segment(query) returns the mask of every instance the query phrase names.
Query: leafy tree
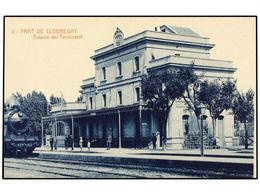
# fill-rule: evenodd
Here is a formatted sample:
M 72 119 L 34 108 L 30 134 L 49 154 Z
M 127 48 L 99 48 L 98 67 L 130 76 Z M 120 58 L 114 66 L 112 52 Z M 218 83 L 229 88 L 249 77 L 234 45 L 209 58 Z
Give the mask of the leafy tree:
M 228 110 L 232 108 L 232 104 L 234 97 L 236 89 L 236 85 L 234 81 L 228 80 L 224 81 L 216 80 L 211 81 L 205 80 L 200 85 L 199 95 L 198 98 L 209 111 L 210 115 L 212 119 L 213 129 L 213 136 L 215 140 L 216 125 L 216 121 L 221 114 L 224 110 Z
M 34 135 L 38 135 L 41 139 L 41 119 L 42 117 L 47 115 L 47 107 L 48 103 L 46 98 L 44 94 L 42 92 L 32 91 L 33 92 L 29 93 L 25 96 L 23 96 L 17 92 L 17 93 L 13 95 L 16 97 L 20 105 L 20 107 L 21 111 L 25 113 L 29 118 L 30 128 L 30 132 Z
M 248 135 L 247 122 L 253 121 L 254 115 L 254 93 L 252 89 L 249 89 L 247 92 L 243 93 L 244 92 L 240 93 L 238 92 L 233 102 L 232 110 L 236 120 L 241 121 L 239 122 L 244 123 L 245 135 L 244 144 L 245 142 L 245 149 L 248 149 Z
M 166 139 L 166 126 L 170 110 L 175 100 L 181 98 L 184 91 L 183 81 L 178 79 L 178 75 L 180 71 L 179 69 L 168 69 L 159 71 L 155 72 L 152 72 L 142 78 L 142 94 L 144 102 L 148 105 L 146 106 L 154 110 L 158 111 L 160 117 L 160 121 L 162 121 L 162 131 L 161 136 Z
M 58 103 L 58 101 L 56 97 L 52 94 L 51 95 L 49 100 L 50 102 L 50 104 L 54 104 Z
M 201 81 L 199 79 L 198 75 L 195 74 L 194 69 L 193 67 L 184 67 L 186 68 L 181 68 L 177 79 L 183 81 L 183 85 L 185 89 L 183 94 L 182 95 L 183 100 L 184 98 L 185 103 L 188 107 L 188 110 L 190 110 L 194 112 L 197 120 L 198 129 L 200 130 L 200 125 L 199 121 L 201 113 L 201 103 L 199 97 L 199 93 Z
M 82 102 L 83 98 L 82 94 L 80 94 L 79 98 L 78 96 L 76 102 Z
M 50 100 L 50 104 L 57 104 L 62 103 L 66 103 L 66 100 L 62 97 L 64 96 L 60 97 L 56 97 L 52 94 L 51 93 Z

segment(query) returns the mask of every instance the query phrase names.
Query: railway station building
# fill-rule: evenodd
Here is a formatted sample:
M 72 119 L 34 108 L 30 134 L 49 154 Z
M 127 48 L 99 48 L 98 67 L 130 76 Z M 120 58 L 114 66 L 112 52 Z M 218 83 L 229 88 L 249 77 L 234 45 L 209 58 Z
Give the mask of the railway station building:
M 42 118 L 43 128 L 43 143 L 49 145 L 48 141 L 51 135 L 57 137 L 59 147 L 64 145 L 66 136 L 72 136 L 74 146 L 78 147 L 80 137 L 83 137 L 83 145 L 86 146 L 87 140 L 91 140 L 92 147 L 106 147 L 107 136 L 112 136 L 112 147 L 121 148 L 126 148 L 147 147 L 151 140 L 153 133 L 161 132 L 161 123 L 158 119 L 157 114 L 152 110 L 147 108 L 142 99 L 141 76 L 152 71 L 157 71 L 163 68 L 183 66 L 186 67 L 193 66 L 197 75 L 201 75 L 205 79 L 232 79 L 235 69 L 232 62 L 210 58 L 210 51 L 215 45 L 209 42 L 209 38 L 203 37 L 199 35 L 191 29 L 166 25 L 162 25 L 154 30 L 146 30 L 126 38 L 125 39 L 123 31 L 117 28 L 115 32 L 111 37 L 112 43 L 96 50 L 94 54 L 91 58 L 94 62 L 95 66 L 95 77 L 83 79 L 80 91 L 84 99 L 80 102 L 70 102 L 51 105 L 50 115 Z M 183 100 L 179 100 L 174 103 L 170 112 L 167 126 L 166 139 L 167 147 L 178 149 L 198 147 L 198 141 L 199 134 L 197 127 L 196 118 L 192 112 L 188 110 Z M 217 122 L 215 135 L 218 147 L 228 147 L 232 145 L 232 141 L 234 128 L 234 120 L 231 112 L 225 111 Z M 213 136 L 212 124 L 210 116 L 207 110 L 202 111 L 203 116 L 203 123 L 206 130 L 203 137 L 208 144 Z

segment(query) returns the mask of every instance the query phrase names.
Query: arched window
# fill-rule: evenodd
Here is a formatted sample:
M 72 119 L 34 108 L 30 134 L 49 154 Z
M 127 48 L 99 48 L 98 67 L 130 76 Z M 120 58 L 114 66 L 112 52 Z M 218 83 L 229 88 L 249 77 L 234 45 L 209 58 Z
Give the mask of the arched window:
M 57 125 L 57 136 L 63 136 L 65 133 L 64 128 L 64 124 L 60 122 L 58 122 Z
M 185 131 L 183 131 L 185 135 L 189 134 L 189 115 L 186 114 L 182 116 L 183 126 L 183 130 Z
M 122 91 L 118 91 L 118 105 L 121 105 L 122 103 Z
M 91 97 L 89 97 L 89 109 L 93 109 L 93 98 Z
M 106 107 L 107 106 L 106 95 L 107 94 L 103 94 L 102 96 L 103 100 L 103 107 Z
M 121 76 L 122 74 L 122 64 L 123 63 L 119 62 L 117 64 L 117 76 Z
M 104 67 L 102 67 L 102 80 L 106 80 L 106 68 Z
M 140 65 L 139 56 L 136 56 L 135 59 L 135 71 L 139 71 L 140 69 Z
M 140 88 L 138 87 L 136 88 L 135 89 L 135 96 L 136 102 L 139 102 L 140 100 Z

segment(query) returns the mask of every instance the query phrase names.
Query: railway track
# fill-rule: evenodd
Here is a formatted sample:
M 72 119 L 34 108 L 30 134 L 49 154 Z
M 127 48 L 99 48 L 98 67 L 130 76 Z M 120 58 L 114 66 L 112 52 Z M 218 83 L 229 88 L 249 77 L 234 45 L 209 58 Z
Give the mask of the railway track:
M 9 158 L 5 159 L 4 163 L 5 173 L 5 178 L 15 178 L 8 176 L 8 171 L 12 170 L 16 170 L 21 173 L 22 172 L 29 172 L 34 173 L 31 177 L 32 179 L 35 174 L 38 179 L 38 172 L 42 177 L 39 178 L 173 178 L 187 177 L 186 175 L 169 172 L 169 173 L 161 171 L 145 169 L 140 167 L 128 166 L 120 166 L 104 163 L 96 163 L 90 162 L 88 163 L 84 162 L 68 161 L 53 159 L 43 159 L 35 157 L 33 158 L 19 159 Z M 22 175 L 18 175 L 18 177 L 23 178 L 23 173 Z
M 197 170 L 186 168 L 167 168 L 150 166 L 144 165 L 122 164 L 111 163 L 105 162 L 93 162 L 65 160 L 48 158 L 32 157 L 26 158 L 5 158 L 4 163 L 4 178 L 17 178 L 13 176 L 8 175 L 8 172 L 16 170 L 22 174 L 17 176 L 25 179 L 26 173 L 24 177 L 23 176 L 23 172 L 30 172 L 35 174 L 30 175 L 29 173 L 29 177 L 34 178 L 55 178 L 123 178 L 168 178 L 227 178 L 250 178 L 252 175 L 245 173 L 226 173 L 225 170 L 212 171 L 206 170 Z
M 174 175 L 175 174 L 179 176 L 180 178 L 184 176 L 188 177 L 209 178 L 252 178 L 252 175 L 250 171 L 236 170 L 237 171 L 232 170 L 226 171 L 228 170 L 224 167 L 223 169 L 219 169 L 219 168 L 215 170 L 213 169 L 210 170 L 206 168 L 201 169 L 197 167 L 196 169 L 192 168 L 185 167 L 185 165 L 182 167 L 164 167 L 156 165 L 139 164 L 119 163 L 114 163 L 108 162 L 104 160 L 103 162 L 97 161 L 79 161 L 62 159 L 52 158 L 41 157 L 41 160 L 56 162 L 60 162 L 72 164 L 83 164 L 99 166 L 103 167 L 107 167 L 132 169 L 133 171 L 140 170 L 145 171 L 149 173 L 152 172 L 156 172 L 160 174 L 158 175 L 162 175 L 166 176 L 166 175 L 171 178 L 170 174 Z

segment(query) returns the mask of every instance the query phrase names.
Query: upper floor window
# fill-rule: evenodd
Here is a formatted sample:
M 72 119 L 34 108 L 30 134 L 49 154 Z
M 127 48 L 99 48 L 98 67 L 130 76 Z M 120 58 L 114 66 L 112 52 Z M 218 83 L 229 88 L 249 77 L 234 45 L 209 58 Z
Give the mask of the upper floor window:
M 106 80 L 106 68 L 104 67 L 102 67 L 102 80 Z
M 153 53 L 151 55 L 151 60 L 155 60 L 155 57 Z
M 136 56 L 134 62 L 135 60 L 135 71 L 139 71 L 140 69 L 140 61 L 138 56 Z
M 107 105 L 106 94 L 104 94 L 102 95 L 103 101 L 103 107 L 106 107 Z
M 91 97 L 89 97 L 89 101 L 90 109 L 93 109 L 93 98 Z
M 121 105 L 122 103 L 122 91 L 118 91 L 118 104 Z
M 117 64 L 117 72 L 118 76 L 121 76 L 122 74 L 122 64 L 123 63 L 119 62 Z
M 135 92 L 136 102 L 139 102 L 140 100 L 140 88 L 138 86 L 136 89 L 135 87 Z

